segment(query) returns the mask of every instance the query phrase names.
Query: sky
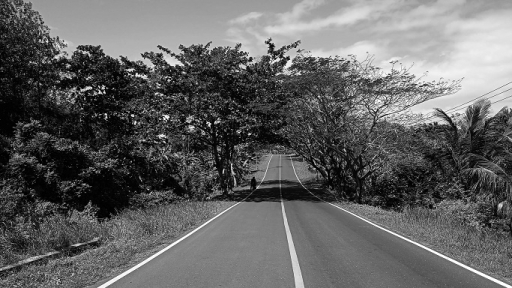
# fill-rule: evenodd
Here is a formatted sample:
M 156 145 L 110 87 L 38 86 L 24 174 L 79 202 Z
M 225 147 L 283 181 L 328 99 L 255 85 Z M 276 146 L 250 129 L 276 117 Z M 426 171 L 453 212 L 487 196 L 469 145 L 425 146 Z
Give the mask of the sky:
M 265 39 L 272 38 L 279 47 L 300 40 L 300 48 L 322 57 L 356 55 L 361 61 L 368 55 L 373 56 L 373 64 L 385 70 L 391 67 L 389 62 L 396 60 L 417 76 L 423 76 L 425 81 L 443 79 L 454 80 L 463 78 L 461 90 L 455 94 L 432 100 L 414 107 L 415 112 L 430 113 L 433 108 L 450 109 L 487 93 L 501 86 L 505 86 L 487 95 L 494 102 L 512 95 L 512 70 L 512 0 L 286 0 L 31 0 L 34 9 L 40 13 L 54 36 L 58 36 L 68 43 L 67 51 L 73 51 L 77 45 L 101 45 L 105 52 L 112 57 L 125 56 L 133 60 L 140 60 L 143 52 L 158 51 L 157 44 L 178 52 L 179 45 L 205 44 L 211 41 L 213 46 L 234 46 L 237 42 L 254 57 L 266 53 Z M 504 106 L 512 107 L 512 97 L 492 105 L 495 113 Z

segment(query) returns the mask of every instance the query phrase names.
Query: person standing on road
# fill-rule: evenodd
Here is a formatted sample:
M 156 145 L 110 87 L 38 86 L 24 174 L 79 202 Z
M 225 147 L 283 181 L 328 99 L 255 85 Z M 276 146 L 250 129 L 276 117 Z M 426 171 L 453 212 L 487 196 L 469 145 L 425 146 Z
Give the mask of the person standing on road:
M 257 190 L 256 189 L 256 181 L 255 177 L 252 177 L 251 182 L 251 191 Z

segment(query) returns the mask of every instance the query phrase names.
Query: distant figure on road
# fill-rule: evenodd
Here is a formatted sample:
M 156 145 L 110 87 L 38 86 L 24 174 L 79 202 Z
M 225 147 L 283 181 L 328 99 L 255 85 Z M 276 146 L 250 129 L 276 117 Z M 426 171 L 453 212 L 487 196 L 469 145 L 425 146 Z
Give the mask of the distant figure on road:
M 251 182 L 251 191 L 256 190 L 256 181 L 255 177 L 252 177 Z

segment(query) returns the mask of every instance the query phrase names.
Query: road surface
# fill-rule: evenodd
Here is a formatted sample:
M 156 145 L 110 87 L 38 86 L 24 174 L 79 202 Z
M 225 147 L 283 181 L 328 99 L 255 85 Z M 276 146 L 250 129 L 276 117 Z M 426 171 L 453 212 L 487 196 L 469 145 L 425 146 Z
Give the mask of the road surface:
M 247 191 L 237 196 L 243 201 L 163 253 L 124 276 L 100 283 L 96 287 L 430 287 L 504 287 L 415 245 L 397 237 L 329 204 L 320 200 L 302 187 L 295 176 L 290 157 L 275 155 L 270 158 L 265 179 L 256 191 L 251 194 Z

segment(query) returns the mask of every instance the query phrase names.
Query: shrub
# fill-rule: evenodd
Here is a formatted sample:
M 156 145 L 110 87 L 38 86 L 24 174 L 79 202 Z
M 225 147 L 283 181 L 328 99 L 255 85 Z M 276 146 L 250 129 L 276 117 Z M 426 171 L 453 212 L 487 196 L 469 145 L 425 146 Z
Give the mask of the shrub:
M 153 191 L 149 193 L 142 193 L 134 195 L 130 200 L 130 207 L 137 209 L 148 209 L 146 208 L 161 206 L 170 204 L 183 199 L 175 194 L 170 190 L 164 191 Z
M 58 137 L 46 133 L 37 120 L 32 122 L 18 125 L 13 143 L 13 152 L 6 167 L 6 177 L 1 197 L 8 200 L 6 204 L 6 212 L 2 212 L 4 218 L 12 217 L 20 212 L 20 207 L 40 201 L 54 203 L 67 210 L 71 209 L 82 210 L 90 201 L 99 208 L 99 215 L 104 217 L 127 206 L 130 198 L 138 190 L 138 184 L 133 178 L 126 162 L 110 157 L 108 149 L 94 151 L 89 147 L 72 140 Z
M 453 218 L 467 225 L 480 229 L 486 226 L 490 226 L 491 221 L 493 218 L 493 208 L 489 202 L 476 199 L 475 203 L 474 201 L 455 200 L 444 200 L 437 204 L 437 210 L 445 214 L 449 215 Z

